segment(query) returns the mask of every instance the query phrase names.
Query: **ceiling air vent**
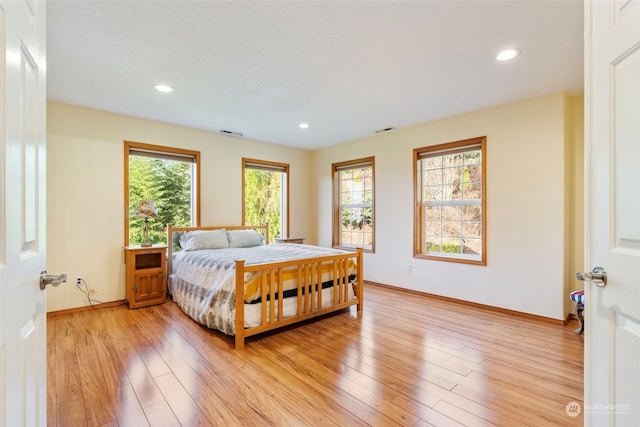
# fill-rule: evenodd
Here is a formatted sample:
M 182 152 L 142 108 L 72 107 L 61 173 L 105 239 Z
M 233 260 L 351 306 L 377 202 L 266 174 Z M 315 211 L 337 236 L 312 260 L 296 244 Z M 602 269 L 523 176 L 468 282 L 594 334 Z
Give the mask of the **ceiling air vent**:
M 225 135 L 233 137 L 242 138 L 244 134 L 240 133 L 222 129 L 219 132 Z
M 387 127 L 387 128 L 376 130 L 375 129 L 374 133 L 382 133 L 394 130 L 397 129 L 394 127 Z

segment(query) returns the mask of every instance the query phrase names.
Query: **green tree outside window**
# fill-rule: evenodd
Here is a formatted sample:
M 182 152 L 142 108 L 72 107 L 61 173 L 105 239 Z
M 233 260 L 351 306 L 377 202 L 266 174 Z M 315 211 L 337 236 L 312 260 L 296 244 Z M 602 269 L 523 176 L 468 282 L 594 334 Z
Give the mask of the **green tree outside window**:
M 143 219 L 134 217 L 136 207 L 139 200 L 152 200 L 156 202 L 158 217 L 149 221 L 150 229 L 149 235 L 153 244 L 166 243 L 166 225 L 170 223 L 179 227 L 187 227 L 191 225 L 192 202 L 192 185 L 193 163 L 187 162 L 132 155 L 129 158 L 129 200 L 130 216 L 129 245 L 139 245 L 142 241 Z

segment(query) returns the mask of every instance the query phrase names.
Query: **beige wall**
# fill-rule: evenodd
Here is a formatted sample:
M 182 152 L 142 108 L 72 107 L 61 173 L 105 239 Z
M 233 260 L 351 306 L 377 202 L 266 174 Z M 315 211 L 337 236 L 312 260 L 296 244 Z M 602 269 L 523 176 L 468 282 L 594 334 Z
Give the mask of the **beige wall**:
M 570 98 L 568 113 L 571 130 L 569 139 L 570 163 L 567 169 L 568 179 L 571 191 L 570 195 L 571 199 L 570 232 L 569 230 L 570 239 L 569 243 L 570 247 L 568 259 L 570 259 L 567 281 L 567 292 L 583 288 L 584 284 L 575 278 L 576 271 L 585 271 L 584 260 L 584 97 Z M 567 311 L 573 311 L 575 306 L 568 298 L 565 302 Z
M 581 216 L 581 210 L 573 208 L 579 202 L 573 188 L 579 174 L 577 168 L 568 173 L 567 166 L 577 164 L 570 156 L 577 155 L 577 146 L 583 144 L 575 123 L 580 120 L 579 101 L 572 101 L 563 94 L 555 94 L 365 138 L 314 152 L 312 177 L 318 221 L 318 245 L 331 245 L 331 163 L 375 155 L 375 188 L 376 254 L 365 254 L 365 279 L 391 285 L 562 320 L 570 308 L 566 303 L 568 289 L 572 287 L 569 270 L 582 255 L 581 241 L 574 234 L 583 232 L 572 218 Z M 487 135 L 487 267 L 412 258 L 413 218 L 413 173 L 412 150 L 416 148 L 475 137 Z
M 579 287 L 574 278 L 575 271 L 583 269 L 583 202 L 583 97 L 569 98 L 562 94 L 555 94 L 374 136 L 312 152 L 221 135 L 52 102 L 47 104 L 48 169 L 47 270 L 68 273 L 70 282 L 48 291 L 48 312 L 86 305 L 86 298 L 75 288 L 73 277 L 83 274 L 96 299 L 104 302 L 124 299 L 123 228 L 123 140 L 133 141 L 198 150 L 202 153 L 202 225 L 237 224 L 241 222 L 241 156 L 291 164 L 291 202 L 290 235 L 307 237 L 306 243 L 331 246 L 331 163 L 375 155 L 376 173 L 376 254 L 365 254 L 365 279 L 396 286 L 563 320 L 572 308 L 567 296 L 569 290 Z M 484 267 L 419 259 L 412 257 L 413 213 L 413 148 L 487 135 L 487 161 L 488 265 Z
M 290 235 L 312 236 L 315 225 L 312 219 L 315 214 L 311 211 L 310 178 L 311 152 L 201 131 L 78 107 L 49 102 L 47 108 L 47 271 L 68 273 L 70 280 L 64 285 L 48 290 L 47 309 L 53 311 L 87 305 L 86 297 L 75 287 L 75 277 L 82 274 L 92 292 L 92 298 L 105 302 L 125 299 L 123 251 L 124 231 L 124 198 L 123 141 L 127 140 L 201 151 L 202 176 L 202 225 L 225 225 L 241 223 L 241 157 L 248 157 L 290 164 Z

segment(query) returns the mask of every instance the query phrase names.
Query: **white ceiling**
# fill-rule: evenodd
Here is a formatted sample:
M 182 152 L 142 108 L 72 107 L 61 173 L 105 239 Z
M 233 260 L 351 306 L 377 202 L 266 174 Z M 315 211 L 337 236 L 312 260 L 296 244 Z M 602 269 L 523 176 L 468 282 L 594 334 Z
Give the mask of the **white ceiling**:
M 217 132 L 222 129 L 240 133 L 246 138 L 306 149 L 314 149 L 372 135 L 375 130 L 390 127 L 401 128 L 484 108 L 556 92 L 583 93 L 583 5 L 581 0 L 432 1 L 248 1 L 50 0 L 47 7 L 47 93 L 50 100 Z M 497 53 L 505 47 L 518 47 L 523 53 L 513 61 L 500 63 L 494 59 Z M 152 86 L 160 81 L 176 88 L 172 94 L 157 93 Z M 310 129 L 298 129 L 299 122 L 309 122 Z

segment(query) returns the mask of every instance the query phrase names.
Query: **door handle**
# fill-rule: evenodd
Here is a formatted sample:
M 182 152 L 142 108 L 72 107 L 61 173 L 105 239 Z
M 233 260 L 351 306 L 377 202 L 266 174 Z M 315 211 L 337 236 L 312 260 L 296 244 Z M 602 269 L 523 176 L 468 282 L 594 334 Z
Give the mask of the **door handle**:
M 49 275 L 46 270 L 41 272 L 40 279 L 40 290 L 44 290 L 46 286 L 50 284 L 56 287 L 62 283 L 66 282 L 67 278 L 67 274 L 53 275 Z
M 595 267 L 591 273 L 587 272 L 578 272 L 576 275 L 577 279 L 581 281 L 589 281 L 593 282 L 596 286 L 601 287 L 606 286 L 607 282 L 607 275 L 605 270 L 601 267 Z

